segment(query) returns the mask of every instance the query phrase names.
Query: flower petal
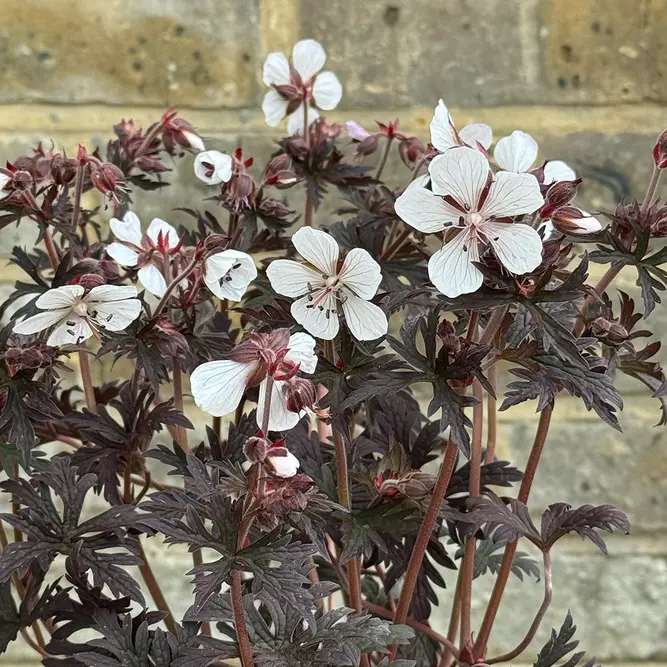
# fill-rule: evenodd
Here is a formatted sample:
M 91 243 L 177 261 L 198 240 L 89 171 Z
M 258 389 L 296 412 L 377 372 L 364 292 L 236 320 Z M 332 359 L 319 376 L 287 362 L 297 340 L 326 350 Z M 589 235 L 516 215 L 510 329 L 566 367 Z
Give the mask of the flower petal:
M 333 340 L 339 331 L 339 323 L 337 311 L 337 298 L 331 293 L 327 293 L 316 306 L 313 302 L 318 298 L 319 292 L 312 295 L 303 296 L 295 301 L 291 307 L 291 313 L 295 320 L 313 336 L 326 340 Z
M 267 459 L 271 466 L 275 475 L 284 478 L 290 478 L 296 475 L 300 466 L 299 460 L 289 450 L 285 456 L 268 456 Z M 274 429 L 277 430 L 288 430 L 286 429 Z
M 479 252 L 477 242 L 470 238 L 469 231 L 465 230 L 443 246 L 440 250 L 433 254 L 428 263 L 428 271 L 430 280 L 441 293 L 451 298 L 476 291 L 483 283 L 483 274 L 471 263 L 479 261 Z
M 284 381 L 274 381 L 272 387 L 269 413 L 268 430 L 273 431 L 284 431 L 292 429 L 298 424 L 300 417 L 298 413 L 288 410 L 285 397 L 282 390 L 285 383 Z M 259 393 L 256 417 L 258 426 L 262 429 L 262 422 L 265 408 L 266 388 L 267 381 L 266 379 L 261 382 L 259 389 Z M 272 463 L 279 459 L 284 459 L 287 464 L 287 457 L 275 457 L 272 461 Z
M 93 321 L 98 328 L 113 331 L 119 331 L 123 330 L 139 317 L 142 307 L 141 301 L 137 299 L 125 299 L 123 300 L 102 302 L 90 305 L 88 311 Z
M 300 365 L 300 371 L 309 374 L 314 373 L 317 365 L 318 358 L 315 353 L 316 341 L 308 334 L 300 332 L 291 335 L 288 344 L 288 351 L 285 357 L 286 360 L 291 361 Z
M 288 105 L 288 101 L 281 96 L 276 90 L 270 90 L 264 96 L 262 104 L 262 110 L 265 116 L 265 121 L 268 126 L 273 127 L 277 126 L 286 116 Z
M 558 160 L 548 161 L 544 168 L 544 184 L 546 185 L 561 181 L 571 181 L 576 179 L 576 172 L 564 162 Z
M 122 243 L 115 243 L 115 242 L 108 245 L 106 249 L 107 254 L 121 266 L 130 267 L 136 266 L 139 257 L 138 253 Z
M 326 54 L 324 49 L 320 43 L 312 39 L 306 39 L 298 42 L 294 45 L 292 53 L 292 62 L 295 69 L 301 77 L 304 83 L 308 82 L 315 74 L 321 70 L 325 63 L 326 59 Z
M 501 138 L 498 142 L 494 150 L 494 157 L 499 166 L 503 169 L 510 172 L 519 173 L 527 172 L 531 167 L 537 158 L 538 150 L 538 143 L 528 134 L 519 130 L 515 130 L 511 135 Z
M 137 288 L 134 286 L 118 285 L 109 285 L 105 284 L 93 288 L 83 299 L 86 303 L 112 302 L 127 299 L 137 298 Z
M 388 322 L 387 317 L 383 310 L 376 305 L 357 296 L 349 291 L 345 292 L 346 299 L 342 302 L 342 307 L 347 325 L 350 331 L 355 338 L 360 341 L 375 340 L 386 334 L 388 330 Z
M 542 241 L 539 235 L 533 228 L 521 223 L 503 223 L 487 222 L 479 229 L 487 238 L 492 247 L 497 258 L 506 269 L 514 274 L 521 275 L 532 271 L 539 266 L 542 260 Z
M 380 266 L 365 249 L 359 248 L 354 248 L 347 255 L 345 259 L 339 275 L 340 282 L 360 297 L 367 300 L 371 299 L 376 293 L 379 286 L 382 280 L 382 275 Z
M 356 140 L 361 141 L 371 136 L 371 133 L 358 123 L 355 121 L 346 121 L 345 126 L 346 130 L 351 137 Z
M 195 402 L 202 410 L 214 416 L 225 416 L 236 409 L 246 389 L 246 382 L 255 369 L 256 363 L 242 363 L 229 360 L 222 360 L 204 363 L 196 368 L 191 375 L 190 381 L 192 394 Z
M 54 288 L 49 290 L 43 294 L 36 300 L 35 305 L 41 309 L 58 309 L 69 308 L 79 301 L 86 290 L 80 285 L 65 285 L 60 287 Z
M 175 228 L 165 221 L 159 218 L 154 218 L 149 226 L 147 233 L 148 238 L 156 245 L 158 244 L 158 239 L 161 233 L 163 239 L 166 240 L 167 248 L 173 248 L 178 244 L 179 240 L 178 234 Z
M 68 344 L 77 345 L 91 337 L 93 333 L 89 323 L 77 316 L 71 315 L 57 326 L 47 339 L 47 344 L 55 347 Z
M 491 185 L 488 196 L 480 212 L 487 218 L 498 217 L 510 217 L 534 212 L 542 206 L 544 202 L 537 179 L 529 174 L 517 174 L 509 172 L 499 172 Z
M 425 233 L 436 233 L 443 230 L 449 225 L 457 223 L 462 214 L 440 197 L 424 186 L 431 180 L 427 174 L 419 177 L 409 184 L 404 193 L 398 197 L 395 203 L 395 212 L 403 221 L 419 231 Z
M 458 147 L 434 158 L 429 167 L 432 183 L 432 188 L 435 193 L 442 196 L 449 195 L 467 210 L 472 211 L 477 211 L 481 193 L 487 183 L 489 172 L 489 166 L 487 158 L 479 151 L 468 147 Z
M 127 242 L 137 246 L 141 246 L 142 236 L 140 221 L 137 215 L 133 211 L 128 211 L 124 216 L 122 221 L 116 218 L 110 219 L 110 227 L 115 236 L 118 240 Z
M 341 100 L 343 91 L 341 83 L 335 74 L 329 71 L 325 71 L 317 75 L 313 88 L 313 95 L 315 103 L 320 109 L 327 110 L 331 110 L 335 108 Z
M 222 299 L 228 299 L 232 301 L 240 301 L 250 284 L 257 276 L 257 270 L 253 260 L 247 253 L 235 250 L 226 250 L 209 257 L 206 261 L 206 270 L 204 276 L 204 281 L 211 292 Z
M 299 254 L 307 261 L 327 276 L 332 276 L 336 273 L 336 268 L 340 252 L 338 244 L 332 236 L 323 231 L 307 227 L 301 227 L 292 237 L 292 243 Z
M 304 106 L 302 103 L 294 112 L 289 115 L 287 124 L 288 134 L 291 136 L 303 134 L 304 126 Z M 307 122 L 309 127 L 315 120 L 319 119 L 319 112 L 313 106 L 308 106 L 307 109 L 308 117 Z
M 315 289 L 323 286 L 325 282 L 320 274 L 307 266 L 291 260 L 282 260 L 278 259 L 271 262 L 267 268 L 266 274 L 274 291 L 284 296 L 293 297 L 298 297 L 307 294 L 311 289 Z
M 491 127 L 482 123 L 470 123 L 464 127 L 459 133 L 459 137 L 464 143 L 473 148 L 478 149 L 480 144 L 487 151 L 493 142 L 493 132 Z
M 602 229 L 602 225 L 600 221 L 585 211 L 576 207 L 570 206 L 558 208 L 554 214 L 552 225 L 562 233 L 569 235 L 583 235 L 596 233 Z
M 138 278 L 143 287 L 150 293 L 158 297 L 162 297 L 167 289 L 166 281 L 162 273 L 155 264 L 150 263 L 138 270 Z
M 29 335 L 38 333 L 54 325 L 67 317 L 70 312 L 70 309 L 61 309 L 59 310 L 51 310 L 39 313 L 27 318 L 21 322 L 16 323 L 13 328 L 13 332 L 22 335 Z
M 263 81 L 266 86 L 270 86 L 274 85 L 279 86 L 288 85 L 290 82 L 290 67 L 288 59 L 283 53 L 277 52 L 273 52 L 268 54 L 263 66 Z
M 458 144 L 453 126 L 453 122 L 444 101 L 440 99 L 438 105 L 435 109 L 434 115 L 431 121 L 430 126 L 431 143 L 439 152 L 444 152 Z
M 219 151 L 211 150 L 198 153 L 194 161 L 194 171 L 196 176 L 205 183 L 209 185 L 217 185 L 223 182 L 227 182 L 231 179 L 233 163 L 232 158 L 228 155 Z

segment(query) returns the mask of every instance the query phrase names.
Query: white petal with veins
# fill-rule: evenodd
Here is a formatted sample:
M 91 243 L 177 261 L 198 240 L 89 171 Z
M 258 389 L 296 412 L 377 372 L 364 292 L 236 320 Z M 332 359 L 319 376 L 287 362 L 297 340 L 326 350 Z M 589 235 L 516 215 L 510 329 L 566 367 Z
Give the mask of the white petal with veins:
M 376 305 L 359 297 L 346 290 L 345 297 L 342 303 L 342 307 L 346 322 L 350 331 L 355 338 L 360 341 L 375 340 L 386 334 L 388 329 L 388 324 L 387 317 L 383 310 Z
M 491 245 L 496 256 L 502 265 L 509 271 L 518 275 L 528 273 L 538 267 L 542 259 L 542 241 L 538 233 L 532 228 L 526 225 L 518 223 L 499 223 L 487 222 L 480 229 Z
M 303 264 L 290 260 L 277 259 L 272 261 L 267 268 L 266 274 L 274 291 L 284 296 L 297 297 L 307 294 L 311 289 L 315 289 L 324 285 L 325 281 L 320 273 Z
M 136 266 L 139 256 L 139 254 L 127 246 L 122 243 L 113 242 L 106 247 L 106 251 L 109 256 L 121 266 L 130 267 Z
M 291 361 L 300 365 L 300 371 L 309 374 L 314 373 L 317 365 L 318 358 L 315 353 L 316 341 L 308 334 L 300 332 L 291 335 L 288 344 L 288 351 L 285 357 L 286 360 Z
M 326 54 L 321 44 L 313 39 L 306 39 L 298 42 L 294 45 L 292 53 L 292 61 L 294 68 L 301 77 L 304 83 L 308 82 L 315 74 L 321 70 L 325 63 L 326 59 Z
M 501 138 L 498 142 L 494 150 L 494 157 L 499 166 L 503 169 L 510 172 L 519 173 L 527 172 L 531 167 L 537 158 L 538 150 L 538 143 L 528 134 L 519 130 L 515 130 L 511 135 Z
M 300 420 L 300 414 L 288 410 L 285 397 L 283 391 L 284 382 L 277 380 L 273 382 L 268 425 L 268 430 L 275 431 L 285 431 L 294 428 Z M 265 407 L 266 389 L 267 381 L 266 379 L 261 382 L 258 390 L 259 394 L 256 414 L 257 424 L 261 429 Z M 275 457 L 275 460 L 285 457 Z
M 167 286 L 166 281 L 162 273 L 155 264 L 151 263 L 139 269 L 138 274 L 138 278 L 143 287 L 150 293 L 158 297 L 162 297 L 166 291 Z
M 337 298 L 330 292 L 324 296 L 320 292 L 316 292 L 311 295 L 304 296 L 296 300 L 291 307 L 291 312 L 296 321 L 315 337 L 325 340 L 333 340 L 339 331 L 339 321 L 337 313 Z
M 85 292 L 84 288 L 80 285 L 65 285 L 60 287 L 54 288 L 49 290 L 43 294 L 36 300 L 35 305 L 41 309 L 59 309 L 71 307 L 79 301 Z
M 302 103 L 294 112 L 289 115 L 287 124 L 288 134 L 291 136 L 303 134 L 304 126 L 304 106 Z M 308 116 L 307 123 L 309 127 L 313 122 L 319 118 L 320 114 L 314 107 L 308 105 L 307 110 Z
M 540 187 L 536 179 L 530 174 L 517 174 L 509 172 L 499 172 L 491 185 L 488 196 L 480 212 L 487 218 L 497 217 L 511 217 L 523 214 L 533 213 L 543 205 L 544 201 L 540 191 Z
M 270 90 L 264 96 L 262 104 L 262 110 L 265 116 L 265 122 L 271 127 L 277 126 L 285 117 L 287 113 L 288 101 L 284 98 L 275 90 Z
M 196 368 L 191 375 L 191 391 L 196 404 L 203 410 L 214 416 L 225 416 L 236 409 L 246 388 L 246 382 L 255 369 L 256 364 L 241 363 L 230 360 L 222 360 L 204 363 Z
M 481 193 L 487 183 L 489 172 L 489 164 L 485 156 L 477 150 L 467 147 L 459 147 L 449 150 L 445 153 L 434 158 L 429 167 L 429 171 L 432 181 L 432 188 L 435 193 L 442 196 L 449 195 L 458 203 L 468 210 L 476 211 Z
M 359 248 L 353 248 L 347 255 L 345 259 L 341 270 L 339 274 L 339 279 L 342 284 L 363 299 L 369 300 L 375 295 L 382 280 L 382 276 L 380 266 L 365 249 Z
M 435 109 L 430 125 L 431 142 L 438 151 L 444 152 L 453 147 L 458 145 L 454 131 L 452 127 L 452 120 L 448 110 L 442 98 Z
M 128 211 L 121 220 L 113 217 L 110 221 L 110 227 L 115 236 L 118 240 L 127 242 L 137 246 L 141 246 L 142 236 L 140 221 L 136 214 L 132 211 Z
M 491 127 L 482 123 L 470 123 L 464 127 L 459 132 L 459 136 L 462 141 L 472 148 L 479 149 L 478 143 L 487 151 L 493 142 L 493 132 Z
M 92 330 L 87 322 L 78 316 L 70 314 L 67 319 L 63 321 L 56 327 L 47 340 L 47 344 L 55 347 L 68 344 L 77 345 L 91 337 L 93 334 Z
M 406 189 L 404 193 L 398 197 L 395 203 L 395 212 L 402 220 L 414 228 L 424 233 L 436 233 L 453 224 L 457 224 L 462 214 L 438 195 L 424 187 L 430 180 L 429 175 L 423 175 L 414 180 Z
M 336 75 L 333 72 L 327 71 L 317 75 L 313 88 L 313 95 L 315 103 L 320 109 L 327 110 L 333 110 L 338 104 L 342 97 L 342 86 Z
M 544 168 L 544 184 L 546 185 L 562 181 L 571 181 L 576 179 L 576 172 L 564 162 L 557 160 L 547 162 Z
M 479 255 L 477 242 L 470 238 L 468 231 L 464 230 L 453 239 L 447 242 L 440 250 L 433 254 L 428 263 L 428 271 L 430 280 L 440 292 L 449 297 L 454 298 L 464 294 L 475 292 L 483 283 L 483 274 L 471 263 L 479 261 Z
M 59 310 L 51 310 L 39 313 L 27 318 L 21 322 L 15 324 L 12 332 L 23 335 L 29 335 L 38 333 L 54 325 L 67 317 L 70 312 L 70 309 L 61 309 Z
M 330 276 L 334 275 L 336 271 L 336 267 L 340 252 L 338 244 L 332 236 L 323 231 L 315 229 L 311 227 L 301 227 L 292 237 L 292 243 L 299 254 L 308 262 L 314 266 L 325 275 Z
M 263 66 L 263 81 L 266 86 L 270 86 L 274 85 L 279 86 L 288 85 L 290 82 L 290 66 L 285 54 L 278 52 L 273 52 L 268 54 Z

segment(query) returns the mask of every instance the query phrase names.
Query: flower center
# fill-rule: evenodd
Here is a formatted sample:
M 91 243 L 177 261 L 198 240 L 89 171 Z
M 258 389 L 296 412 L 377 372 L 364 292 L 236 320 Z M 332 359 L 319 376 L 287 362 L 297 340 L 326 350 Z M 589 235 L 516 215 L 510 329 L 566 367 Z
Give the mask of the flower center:
M 72 311 L 76 314 L 81 317 L 86 317 L 88 313 L 86 304 L 82 301 L 80 301 L 73 306 Z
M 309 308 L 317 308 L 321 311 L 326 311 L 325 315 L 327 319 L 338 312 L 333 308 L 325 307 L 324 303 L 329 301 L 329 297 L 332 296 L 337 299 L 340 298 L 338 294 L 340 286 L 339 278 L 337 275 L 331 276 L 322 276 L 325 285 L 314 287 L 308 282 L 308 298 L 310 302 L 306 307 Z
M 468 226 L 476 228 L 480 226 L 485 220 L 484 216 L 480 213 L 475 211 L 476 212 L 471 212 L 467 214 L 466 219 Z

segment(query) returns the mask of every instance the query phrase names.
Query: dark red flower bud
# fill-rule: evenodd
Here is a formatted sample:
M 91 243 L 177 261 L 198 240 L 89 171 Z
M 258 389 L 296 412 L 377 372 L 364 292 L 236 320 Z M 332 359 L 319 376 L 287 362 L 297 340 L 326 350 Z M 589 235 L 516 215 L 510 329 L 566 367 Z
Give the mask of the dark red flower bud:
M 370 155 L 376 152 L 378 147 L 379 140 L 377 134 L 373 134 L 356 144 L 356 154 L 358 157 L 362 157 Z
M 91 180 L 95 188 L 108 198 L 112 200 L 118 201 L 120 197 L 124 195 L 127 190 L 127 184 L 122 171 L 117 167 L 110 163 L 104 163 L 99 166 L 94 168 L 91 173 Z
M 613 347 L 619 346 L 628 340 L 629 334 L 626 328 L 619 323 L 602 317 L 598 317 L 593 322 L 591 326 L 591 333 L 599 340 Z
M 550 219 L 558 208 L 568 205 L 573 200 L 577 193 L 577 189 L 582 179 L 577 179 L 573 181 L 563 181 L 557 182 L 550 186 L 545 195 L 545 203 L 539 212 L 542 219 Z
M 656 166 L 661 169 L 667 168 L 667 128 L 659 137 L 653 149 L 653 156 Z
M 118 266 L 116 262 L 108 259 L 102 259 L 97 262 L 97 266 L 100 273 L 106 280 L 108 282 L 112 282 L 116 281 L 119 277 L 119 273 Z
M 438 326 L 436 333 L 440 337 L 447 352 L 453 356 L 457 356 L 461 349 L 461 342 L 460 338 L 456 333 L 453 324 L 447 320 L 443 320 Z
M 312 408 L 317 399 L 317 395 L 315 385 L 309 380 L 295 376 L 285 382 L 283 389 L 286 401 L 287 408 L 292 412 L 298 413 L 307 408 Z
M 46 368 L 52 365 L 56 360 L 58 352 L 57 348 L 48 346 L 42 341 L 37 341 L 21 345 L 11 343 L 3 355 L 6 366 L 11 376 L 15 375 L 21 371 L 32 371 L 42 368 Z
M 242 172 L 233 177 L 228 183 L 224 184 L 222 191 L 222 196 L 226 203 L 237 213 L 247 210 L 251 208 L 251 203 L 254 199 L 255 193 L 255 183 L 251 176 Z
M 163 139 L 165 139 L 165 145 L 173 146 L 174 142 L 184 148 L 193 150 L 200 152 L 205 150 L 205 146 L 203 141 L 195 131 L 192 125 L 183 119 L 177 117 L 177 110 L 171 109 L 164 113 L 161 122 L 164 129 Z M 170 139 L 169 143 L 166 140 L 168 135 Z
M 104 277 L 96 273 L 84 273 L 74 277 L 70 282 L 70 284 L 77 285 L 81 285 L 87 292 L 96 287 L 106 283 L 106 281 Z
M 206 258 L 210 255 L 227 249 L 229 245 L 230 241 L 229 237 L 221 234 L 210 234 L 198 243 L 195 251 L 197 258 L 202 260 Z
M 270 217 L 285 219 L 294 214 L 294 211 L 290 209 L 281 202 L 271 198 L 264 198 L 259 205 L 259 212 L 264 215 Z
M 114 133 L 122 140 L 130 139 L 138 135 L 139 133 L 132 120 L 127 120 L 123 119 L 120 123 L 116 124 L 113 128 Z
M 77 160 L 58 155 L 57 154 L 53 159 L 50 167 L 51 175 L 55 183 L 59 185 L 68 185 L 74 180 L 77 169 Z
M 245 455 L 248 460 L 254 463 L 260 463 L 265 461 L 268 452 L 271 446 L 270 442 L 264 438 L 260 437 L 250 437 L 245 443 L 243 449 Z
M 286 189 L 297 183 L 297 177 L 292 168 L 292 162 L 289 156 L 285 154 L 280 154 L 273 159 L 267 166 L 264 172 L 263 180 L 265 185 L 275 187 L 279 189 Z
M 400 477 L 396 484 L 397 488 L 404 497 L 420 500 L 430 496 L 435 483 L 435 477 L 427 473 L 417 470 L 408 473 Z
M 13 173 L 10 188 L 16 191 L 24 191 L 30 189 L 34 181 L 32 175 L 28 171 L 22 170 L 18 170 Z
M 399 155 L 404 164 L 410 168 L 414 167 L 415 163 L 419 160 L 423 158 L 425 149 L 421 141 L 415 137 L 408 137 L 399 144 Z
M 162 355 L 166 357 L 185 358 L 190 349 L 186 338 L 177 328 L 173 323 L 169 317 L 160 317 L 158 320 L 154 329 L 157 335 L 156 344 Z
M 137 166 L 143 171 L 149 173 L 161 173 L 167 171 L 171 171 L 159 158 L 151 156 L 142 156 L 137 161 Z

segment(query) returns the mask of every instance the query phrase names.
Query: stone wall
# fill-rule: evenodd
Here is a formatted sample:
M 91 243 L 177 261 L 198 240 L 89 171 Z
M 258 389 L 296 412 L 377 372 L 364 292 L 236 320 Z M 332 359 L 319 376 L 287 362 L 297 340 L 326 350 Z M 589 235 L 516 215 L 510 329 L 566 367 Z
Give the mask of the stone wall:
M 297 39 L 311 36 L 323 42 L 329 55 L 328 66 L 338 74 L 345 88 L 342 106 L 329 116 L 338 121 L 354 119 L 365 125 L 400 117 L 402 128 L 426 138 L 433 105 L 443 96 L 460 126 L 472 119 L 492 124 L 497 137 L 520 127 L 540 142 L 541 155 L 568 161 L 585 180 L 581 203 L 592 210 L 608 208 L 621 197 L 641 195 L 650 174 L 650 151 L 654 138 L 667 124 L 667 0 L 210 0 L 0 0 L 0 154 L 10 160 L 43 139 L 72 152 L 78 143 L 105 145 L 111 126 L 124 116 L 146 126 L 168 106 L 178 106 L 213 148 L 230 149 L 240 145 L 262 165 L 278 135 L 265 126 L 259 108 L 263 91 L 260 73 L 264 56 L 272 50 L 288 50 Z M 616 503 L 630 512 L 634 528 L 631 536 L 610 539 L 608 558 L 573 538 L 562 545 L 554 565 L 555 601 L 535 648 L 571 608 L 583 645 L 605 663 L 667 663 L 667 615 L 663 601 L 667 585 L 667 434 L 656 427 L 657 409 L 638 385 L 624 386 L 623 435 L 608 429 L 570 398 L 559 403 L 533 498 L 541 506 L 553 501 Z M 493 641 L 495 649 L 508 649 L 523 635 L 542 596 L 539 583 L 513 581 Z M 146 219 L 157 213 L 175 223 L 186 221 L 174 208 L 200 202 L 205 192 L 185 162 L 165 192 L 137 200 L 137 212 Z M 500 453 L 523 465 L 534 434 L 533 405 L 524 405 L 500 416 Z M 155 558 L 164 588 L 177 610 L 190 560 L 173 546 L 165 557 Z M 19 229 L 2 229 L 0 254 L 6 254 L 13 244 L 34 245 L 37 231 L 25 222 Z M 6 295 L 19 273 L 2 261 L 0 293 Z M 1 665 L 30 659 L 31 652 L 17 644 Z M 388 174 L 394 184 L 405 183 L 407 173 L 396 159 Z M 489 589 L 481 584 L 475 607 L 478 619 Z M 632 276 L 621 276 L 622 289 L 635 293 Z M 667 317 L 658 313 L 653 319 L 662 334 Z M 329 222 L 332 203 L 320 213 L 320 222 Z M 438 628 L 443 631 L 447 603 L 444 599 Z M 191 417 L 202 426 L 201 415 L 189 407 Z M 148 544 L 149 555 L 158 553 L 159 545 Z

